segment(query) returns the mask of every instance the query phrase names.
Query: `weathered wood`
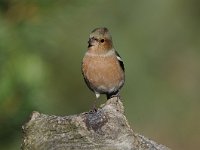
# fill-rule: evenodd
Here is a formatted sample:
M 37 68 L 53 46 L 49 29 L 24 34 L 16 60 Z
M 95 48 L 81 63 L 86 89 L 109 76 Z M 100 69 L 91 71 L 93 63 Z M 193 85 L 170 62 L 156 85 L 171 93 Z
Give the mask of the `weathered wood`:
M 95 112 L 82 113 L 77 115 L 65 116 L 58 116 L 42 114 L 38 112 L 33 112 L 30 119 L 23 127 L 23 134 L 22 149 L 25 150 L 72 150 L 70 149 L 79 150 L 142 150 L 168 150 L 170 149 L 162 145 L 156 143 L 143 136 L 133 132 L 129 125 L 127 120 L 124 114 L 124 108 L 122 103 L 119 99 L 115 98 L 111 98 L 100 108 Z

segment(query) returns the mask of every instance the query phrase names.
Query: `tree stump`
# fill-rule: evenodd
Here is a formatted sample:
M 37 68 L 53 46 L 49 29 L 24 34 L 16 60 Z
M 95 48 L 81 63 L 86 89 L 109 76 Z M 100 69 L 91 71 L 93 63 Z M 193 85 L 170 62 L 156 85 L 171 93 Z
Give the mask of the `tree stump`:
M 23 133 L 22 150 L 72 150 L 70 149 L 77 150 L 170 150 L 165 146 L 157 143 L 145 137 L 134 132 L 130 127 L 126 118 L 124 114 L 124 108 L 122 102 L 117 98 L 115 97 L 110 99 L 100 108 L 95 112 L 87 112 L 76 115 L 64 116 L 63 117 L 59 116 L 42 114 L 38 112 L 33 112 L 31 116 L 29 121 L 22 127 Z

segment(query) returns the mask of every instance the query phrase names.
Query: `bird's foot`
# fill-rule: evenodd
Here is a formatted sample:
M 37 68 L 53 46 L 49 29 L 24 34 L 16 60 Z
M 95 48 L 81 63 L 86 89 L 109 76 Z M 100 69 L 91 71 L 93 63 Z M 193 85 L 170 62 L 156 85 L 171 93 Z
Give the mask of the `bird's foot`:
M 91 113 L 96 113 L 98 109 L 97 107 L 96 109 L 96 105 L 93 105 L 92 109 L 88 112 Z

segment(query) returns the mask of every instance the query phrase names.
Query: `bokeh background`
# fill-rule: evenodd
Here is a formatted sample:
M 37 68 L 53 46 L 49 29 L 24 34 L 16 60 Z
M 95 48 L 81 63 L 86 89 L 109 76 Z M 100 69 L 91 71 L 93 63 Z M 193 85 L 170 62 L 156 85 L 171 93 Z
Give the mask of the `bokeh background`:
M 121 0 L 100 1 L 88 0 L 83 1 L 77 0 L 0 0 L 0 150 L 13 150 L 20 149 L 21 139 L 21 126 L 27 121 L 28 117 L 33 110 L 48 114 L 63 115 L 68 115 L 88 111 L 91 107 L 95 98 L 93 93 L 86 86 L 82 77 L 80 67 L 82 58 L 87 48 L 87 42 L 89 34 L 95 27 L 105 27 L 109 28 L 112 34 L 115 47 L 123 58 L 126 69 L 126 83 L 121 92 L 126 114 L 131 125 L 135 131 L 148 137 L 173 149 L 182 150 L 195 149 L 199 149 L 200 129 L 200 1 L 196 0 L 153 0 L 149 1 L 145 0 L 129 0 L 125 1 Z M 103 95 L 98 103 L 104 103 L 106 99 Z

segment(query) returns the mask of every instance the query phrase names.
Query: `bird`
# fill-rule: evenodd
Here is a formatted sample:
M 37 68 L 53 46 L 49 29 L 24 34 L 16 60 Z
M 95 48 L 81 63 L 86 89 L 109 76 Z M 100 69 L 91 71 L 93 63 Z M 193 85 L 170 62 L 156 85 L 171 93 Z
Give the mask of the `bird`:
M 111 35 L 109 31 L 106 27 L 98 27 L 100 28 L 96 28 L 89 34 L 88 48 L 83 58 L 81 68 L 83 77 L 84 77 L 85 82 L 90 90 L 94 92 L 96 96 L 96 101 L 100 96 L 100 94 L 104 94 L 107 96 L 107 100 L 113 97 L 119 97 L 120 95 L 120 90 L 123 86 L 125 81 L 125 70 L 123 61 L 118 52 L 114 48 Z

